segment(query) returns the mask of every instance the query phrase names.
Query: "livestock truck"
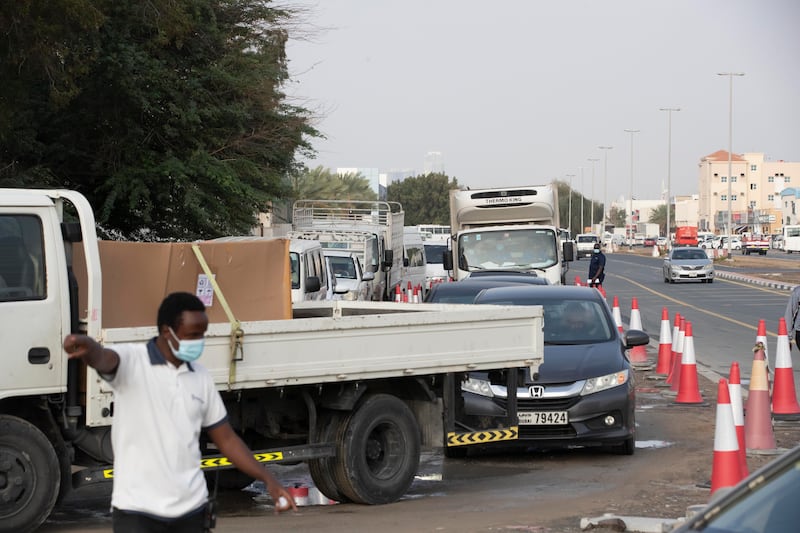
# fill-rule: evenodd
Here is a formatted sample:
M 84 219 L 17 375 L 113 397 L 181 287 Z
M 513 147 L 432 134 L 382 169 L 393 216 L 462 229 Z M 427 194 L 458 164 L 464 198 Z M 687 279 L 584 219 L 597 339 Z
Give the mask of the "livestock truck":
M 0 532 L 33 532 L 70 491 L 83 484 L 113 481 L 113 451 L 109 440 L 114 417 L 114 397 L 107 383 L 80 360 L 68 360 L 62 349 L 63 338 L 72 331 L 88 334 L 106 346 L 145 341 L 157 335 L 154 313 L 167 292 L 192 291 L 204 301 L 210 321 L 202 363 L 208 368 L 225 403 L 232 426 L 264 463 L 307 461 L 315 485 L 330 499 L 365 504 L 382 504 L 400 499 L 413 480 L 422 446 L 458 446 L 517 438 L 516 398 L 512 395 L 506 412 L 498 414 L 493 431 L 474 431 L 462 424 L 460 385 L 468 371 L 489 369 L 494 381 L 512 390 L 527 366 L 533 374 L 542 362 L 542 307 L 458 306 L 380 302 L 304 302 L 291 306 L 287 239 L 238 242 L 146 243 L 98 241 L 92 208 L 80 193 L 64 190 L 0 189 L 0 330 L 4 369 L 0 376 Z M 250 483 L 202 437 L 203 467 L 220 486 L 241 487 Z
M 453 272 L 452 277 L 456 280 L 488 272 L 524 272 L 546 278 L 551 285 L 564 284 L 569 263 L 575 256 L 572 242 L 559 239 L 559 211 L 557 191 L 551 184 L 546 185 L 450 191 L 450 211 L 451 229 L 454 233 L 450 251 L 446 260 L 445 269 Z
M 335 232 L 340 236 L 346 233 L 363 235 L 365 232 L 374 236 L 373 258 L 364 256 L 360 258 L 365 265 L 372 265 L 376 276 L 374 287 L 376 300 L 392 300 L 396 288 L 401 282 L 403 257 L 404 210 L 398 202 L 370 201 L 328 200 L 304 199 L 296 201 L 293 206 L 292 221 L 293 234 L 300 232 Z M 317 239 L 327 240 L 321 236 Z

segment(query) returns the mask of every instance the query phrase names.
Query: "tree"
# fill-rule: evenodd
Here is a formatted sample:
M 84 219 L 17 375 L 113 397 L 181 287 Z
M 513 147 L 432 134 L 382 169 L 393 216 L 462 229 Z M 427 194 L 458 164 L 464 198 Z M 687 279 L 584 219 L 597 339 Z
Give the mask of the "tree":
M 372 189 L 368 180 L 359 173 L 348 173 L 339 175 L 319 165 L 317 168 L 300 173 L 292 178 L 291 193 L 292 200 L 307 199 L 354 200 L 364 200 L 371 201 L 377 199 L 377 193 Z
M 659 224 L 659 235 L 669 235 L 671 232 L 665 231 L 666 225 L 666 204 L 661 204 L 651 211 L 648 222 Z M 675 217 L 674 212 L 674 206 L 670 204 L 670 223 L 674 226 Z
M 624 209 L 620 209 L 616 207 L 611 207 L 609 214 L 609 222 L 615 227 L 626 227 L 626 212 Z
M 146 230 L 147 238 L 205 238 L 246 232 L 269 201 L 288 194 L 286 177 L 298 170 L 297 156 L 311 154 L 309 139 L 317 134 L 307 110 L 287 104 L 281 85 L 288 79 L 285 51 L 289 24 L 297 12 L 284 8 L 271 8 L 264 0 L 194 0 L 190 2 L 119 0 L 57 0 L 53 2 L 4 2 L 0 8 L 0 23 L 4 30 L 2 71 L 4 83 L 0 84 L 0 140 L 3 146 L 0 164 L 0 184 L 7 186 L 63 186 L 83 191 L 95 208 L 99 223 L 131 239 Z
M 435 224 L 446 225 L 450 224 L 449 199 L 449 190 L 459 188 L 457 178 L 450 178 L 446 175 L 441 173 L 431 173 L 407 178 L 401 181 L 390 184 L 387 188 L 387 200 L 401 203 L 405 213 L 405 225 L 410 226 L 422 224 Z

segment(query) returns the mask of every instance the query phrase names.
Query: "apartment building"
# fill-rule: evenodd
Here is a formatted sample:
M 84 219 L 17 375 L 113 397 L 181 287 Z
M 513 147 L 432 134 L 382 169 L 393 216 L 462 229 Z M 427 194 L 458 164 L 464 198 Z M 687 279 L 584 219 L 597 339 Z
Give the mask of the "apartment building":
M 698 226 L 700 230 L 726 234 L 728 230 L 728 198 L 730 194 L 731 232 L 747 230 L 759 233 L 778 233 L 782 229 L 784 204 L 781 194 L 785 189 L 800 186 L 800 163 L 782 161 L 768 161 L 763 153 L 732 154 L 730 158 L 730 174 L 728 151 L 721 150 L 702 158 L 699 164 L 699 179 Z

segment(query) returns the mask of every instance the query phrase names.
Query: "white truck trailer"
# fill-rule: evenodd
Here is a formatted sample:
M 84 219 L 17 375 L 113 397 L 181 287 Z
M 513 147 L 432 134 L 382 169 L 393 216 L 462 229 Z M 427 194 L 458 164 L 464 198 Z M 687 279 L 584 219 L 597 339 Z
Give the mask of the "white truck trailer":
M 392 300 L 395 289 L 401 282 L 403 258 L 404 212 L 400 203 L 377 201 L 318 200 L 297 200 L 293 206 L 292 222 L 293 234 L 310 230 L 336 232 L 340 235 L 348 232 L 362 234 L 366 232 L 374 236 L 379 264 L 375 265 L 376 280 L 375 284 L 376 294 L 381 295 L 375 300 Z M 362 261 L 365 265 L 374 264 L 373 260 L 363 256 Z M 320 234 L 318 240 L 325 240 Z
M 547 278 L 550 284 L 564 284 L 569 262 L 573 260 L 574 250 L 571 242 L 559 240 L 559 217 L 557 192 L 553 185 L 549 185 L 450 191 L 450 207 L 451 227 L 456 236 L 451 245 L 452 254 L 444 268 L 453 272 L 453 279 L 458 280 L 485 272 L 526 272 Z
M 230 422 L 262 462 L 308 462 L 313 481 L 324 494 L 334 500 L 368 504 L 390 503 L 404 494 L 416 473 L 422 445 L 456 446 L 517 438 L 516 399 L 510 398 L 507 412 L 497 416 L 496 430 L 473 432 L 459 424 L 460 383 L 468 370 L 495 369 L 490 375 L 513 391 L 525 366 L 535 373 L 543 358 L 541 307 L 457 306 L 379 302 L 305 302 L 292 306 L 288 281 L 288 241 L 283 239 L 236 243 L 122 243 L 97 240 L 92 208 L 81 194 L 72 191 L 0 189 L 0 330 L 4 363 L 0 386 L 0 532 L 33 532 L 73 486 L 113 479 L 110 431 L 114 412 L 113 393 L 95 371 L 62 353 L 62 339 L 70 332 L 84 332 L 106 345 L 145 341 L 157 335 L 153 314 L 167 291 L 193 289 L 206 303 L 210 322 L 202 362 L 213 375 L 228 410 Z M 204 470 L 220 469 L 219 486 L 249 484 L 203 440 Z M 277 319 L 259 319 L 267 308 Z

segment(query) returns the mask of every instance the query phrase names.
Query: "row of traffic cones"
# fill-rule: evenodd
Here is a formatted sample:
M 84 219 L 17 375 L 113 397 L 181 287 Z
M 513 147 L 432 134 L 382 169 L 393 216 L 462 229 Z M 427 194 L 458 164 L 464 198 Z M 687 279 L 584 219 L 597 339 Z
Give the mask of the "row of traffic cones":
M 423 292 L 421 285 L 413 286 L 409 280 L 406 289 L 402 289 L 399 283 L 395 288 L 394 302 L 399 303 L 401 302 L 406 303 L 421 303 L 423 298 L 422 296 Z

